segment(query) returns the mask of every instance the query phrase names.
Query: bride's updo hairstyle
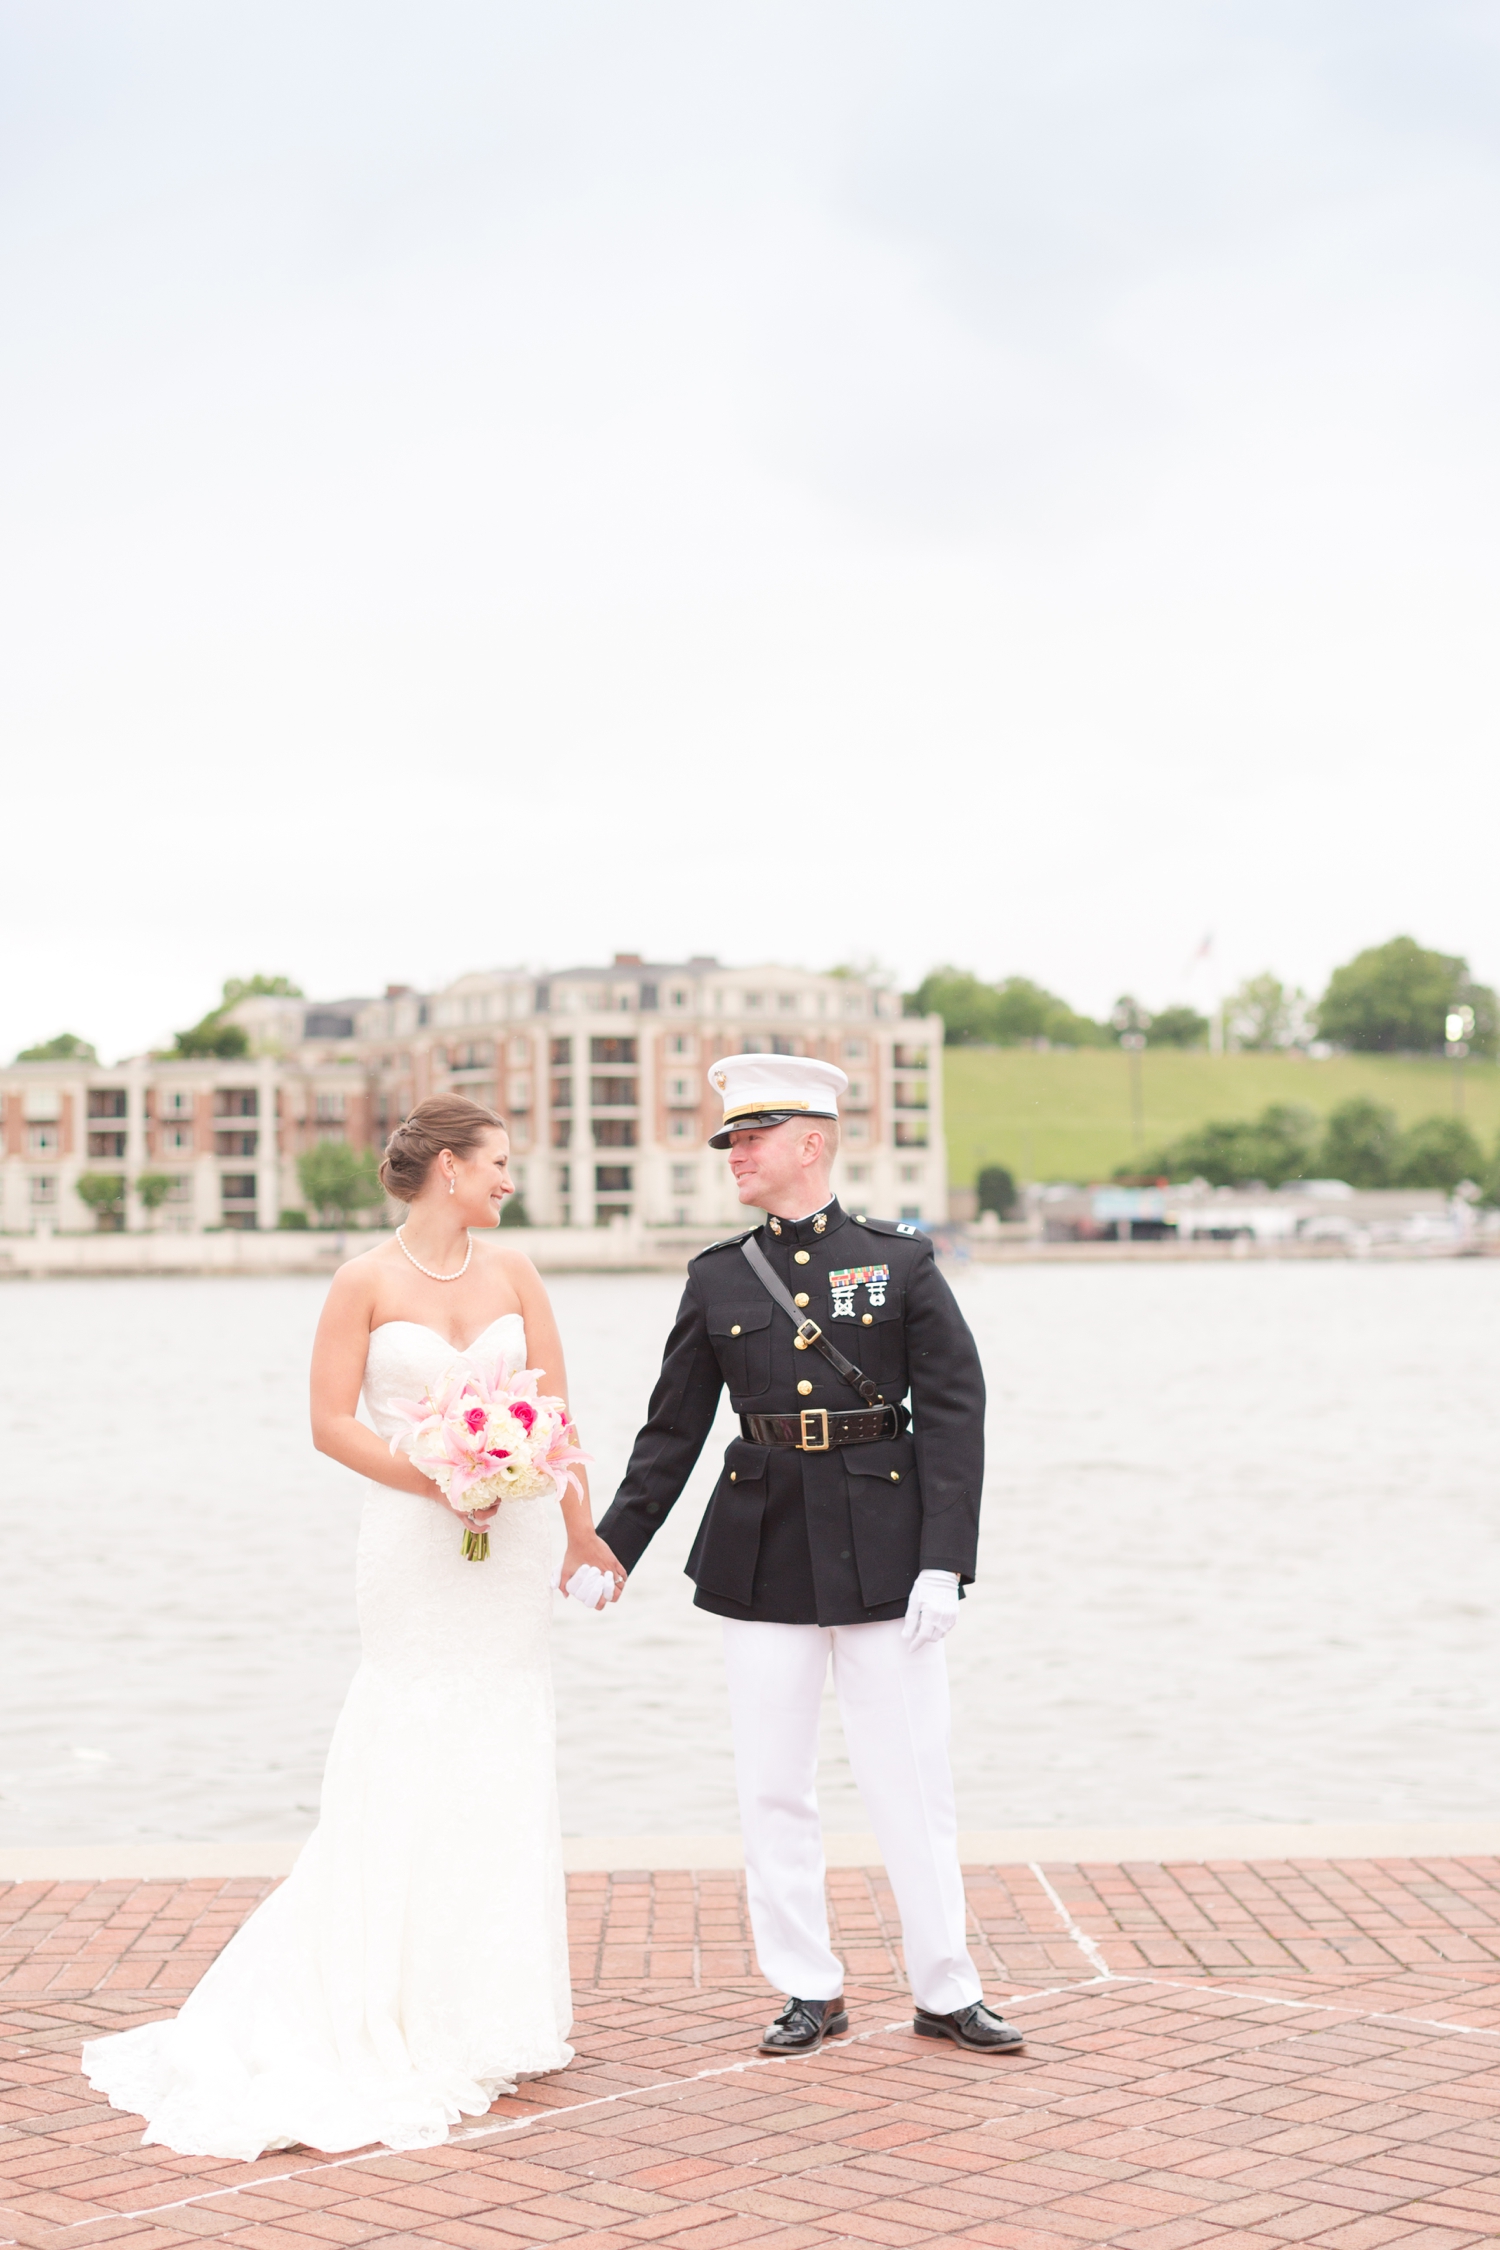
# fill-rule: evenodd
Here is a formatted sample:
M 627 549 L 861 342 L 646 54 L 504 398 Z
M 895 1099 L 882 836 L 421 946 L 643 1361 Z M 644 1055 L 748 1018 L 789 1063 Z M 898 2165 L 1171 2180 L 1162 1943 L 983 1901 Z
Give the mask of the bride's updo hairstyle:
M 496 1128 L 505 1129 L 504 1120 L 494 1111 L 459 1094 L 438 1094 L 421 1101 L 389 1137 L 379 1169 L 380 1182 L 390 1197 L 409 1204 L 426 1184 L 432 1165 L 445 1148 L 458 1157 L 470 1156 L 480 1147 L 486 1133 Z

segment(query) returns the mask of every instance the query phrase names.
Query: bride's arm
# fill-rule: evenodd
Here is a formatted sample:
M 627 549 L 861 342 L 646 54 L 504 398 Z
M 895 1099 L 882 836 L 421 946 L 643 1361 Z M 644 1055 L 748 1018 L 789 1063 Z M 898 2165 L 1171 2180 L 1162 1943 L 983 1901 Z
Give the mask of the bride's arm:
M 334 1275 L 316 1333 L 311 1360 L 310 1389 L 312 1435 L 315 1447 L 357 1473 L 385 1485 L 445 1504 L 435 1483 L 417 1470 L 403 1452 L 391 1453 L 386 1440 L 355 1418 L 369 1344 L 372 1291 L 356 1260 Z
M 506 1250 L 509 1276 L 521 1302 L 526 1331 L 528 1366 L 541 1371 L 540 1392 L 568 1400 L 567 1378 L 561 1340 L 545 1286 L 532 1263 L 523 1253 Z M 595 1532 L 585 1467 L 579 1465 L 574 1472 L 584 1486 L 581 1494 L 571 1486 L 560 1501 L 567 1534 L 567 1548 L 562 1568 L 563 1587 L 578 1568 L 588 1564 L 614 1576 L 615 1589 L 608 1599 L 617 1601 L 626 1581 L 625 1568 Z

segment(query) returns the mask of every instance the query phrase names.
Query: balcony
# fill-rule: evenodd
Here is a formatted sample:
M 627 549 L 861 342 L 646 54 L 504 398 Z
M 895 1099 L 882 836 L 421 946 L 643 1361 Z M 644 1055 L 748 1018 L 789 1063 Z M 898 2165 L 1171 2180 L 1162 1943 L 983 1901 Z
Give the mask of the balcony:
M 258 1132 L 254 1130 L 238 1131 L 217 1131 L 215 1135 L 215 1154 L 220 1157 L 255 1157 L 258 1147 Z
M 610 1077 L 594 1076 L 590 1083 L 591 1106 L 596 1109 L 609 1108 L 635 1108 L 638 1102 L 638 1079 L 634 1077 Z
M 254 1088 L 217 1089 L 214 1096 L 214 1115 L 219 1118 L 236 1117 L 253 1118 L 258 1116 L 258 1090 Z
M 637 1144 L 637 1121 L 632 1118 L 596 1118 L 592 1122 L 592 1133 L 595 1146 L 601 1148 L 634 1148 Z
M 572 1078 L 565 1076 L 556 1076 L 551 1079 L 550 1104 L 553 1111 L 570 1110 L 572 1106 Z
M 616 1065 L 635 1066 L 637 1061 L 637 1040 L 630 1037 L 592 1037 L 590 1043 L 590 1060 L 593 1065 Z
M 895 1142 L 898 1147 L 918 1147 L 925 1148 L 928 1144 L 928 1121 L 925 1117 L 898 1117 L 895 1123 Z
M 127 1114 L 127 1094 L 125 1089 L 93 1089 L 89 1091 L 87 1109 L 89 1119 L 124 1119 Z
M 91 1158 L 105 1158 L 122 1159 L 126 1153 L 126 1135 L 124 1131 L 90 1131 L 88 1135 L 88 1153 Z
M 897 1110 L 927 1110 L 929 1106 L 929 1088 L 927 1080 L 898 1080 L 894 1084 L 894 1105 Z

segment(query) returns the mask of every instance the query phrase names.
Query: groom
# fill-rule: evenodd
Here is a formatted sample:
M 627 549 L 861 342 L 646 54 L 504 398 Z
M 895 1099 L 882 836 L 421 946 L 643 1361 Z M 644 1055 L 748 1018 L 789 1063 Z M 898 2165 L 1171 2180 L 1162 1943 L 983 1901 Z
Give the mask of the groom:
M 707 1074 L 725 1109 L 711 1146 L 726 1148 L 741 1202 L 766 1212 L 765 1223 L 694 1258 L 647 1419 L 599 1534 L 630 1571 L 679 1496 L 712 1426 L 725 1385 L 741 1422 L 687 1561 L 697 1605 L 722 1619 L 751 1919 L 760 1969 L 789 1999 L 761 2042 L 764 2053 L 805 2053 L 847 2030 L 842 1968 L 829 1943 L 815 1777 L 819 1708 L 830 1655 L 851 1762 L 898 1902 L 917 2032 L 990 2053 L 1018 2049 L 1022 2036 L 985 2006 L 969 1951 L 948 1751 L 948 1689 L 942 1640 L 957 1618 L 961 1584 L 973 1578 L 983 1458 L 984 1386 L 976 1347 L 925 1238 L 915 1228 L 846 1214 L 829 1187 L 845 1073 L 817 1059 L 749 1054 L 719 1060 Z

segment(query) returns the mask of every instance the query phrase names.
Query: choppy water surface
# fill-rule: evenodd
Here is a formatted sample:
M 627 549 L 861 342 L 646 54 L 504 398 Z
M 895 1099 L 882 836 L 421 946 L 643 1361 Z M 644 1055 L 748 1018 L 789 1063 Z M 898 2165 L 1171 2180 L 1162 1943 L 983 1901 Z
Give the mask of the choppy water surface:
M 980 1580 L 951 1641 L 961 1813 L 965 1826 L 1255 1818 L 1445 1817 L 1493 1810 L 1499 1720 L 1500 1514 L 1494 1374 L 1500 1342 L 1500 1263 L 973 1268 L 954 1277 L 989 1369 L 991 1469 Z M 361 1486 L 307 1443 L 304 1375 L 321 1280 L 158 1280 L 0 1286 L 4 1448 L 0 1471 L 0 1840 L 53 1842 L 136 1837 L 293 1838 L 312 1825 L 327 1735 L 357 1658 L 351 1571 Z M 602 1619 L 560 1608 L 556 1647 L 565 1826 L 573 1833 L 731 1829 L 734 1813 L 715 1623 L 694 1611 L 680 1568 L 710 1483 L 708 1456 L 617 1610 Z M 678 1292 L 662 1277 L 558 1277 L 554 1289 L 601 1503 L 624 1460 Z M 830 1827 L 866 1826 L 830 1722 L 823 1797 Z

